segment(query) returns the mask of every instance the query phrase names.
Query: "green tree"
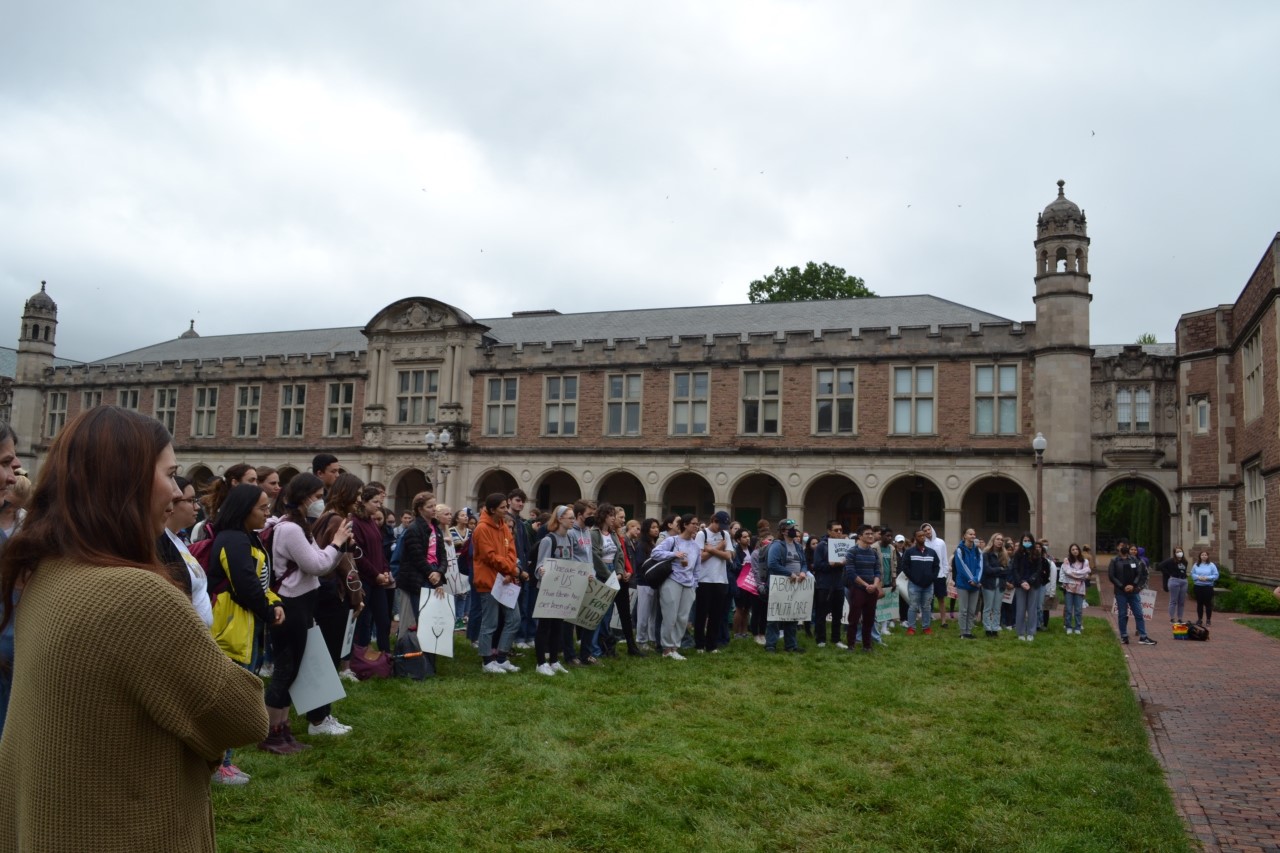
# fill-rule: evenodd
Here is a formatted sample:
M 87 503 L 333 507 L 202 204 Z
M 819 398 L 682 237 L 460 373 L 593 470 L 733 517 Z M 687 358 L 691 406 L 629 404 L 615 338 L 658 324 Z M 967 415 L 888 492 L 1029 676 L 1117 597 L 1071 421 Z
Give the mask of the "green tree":
M 873 297 L 877 295 L 867 288 L 863 279 L 848 274 L 844 269 L 826 263 L 818 264 L 810 261 L 803 270 L 794 266 L 788 269 L 777 267 L 770 275 L 750 283 L 748 295 L 751 303 L 843 299 L 863 297 Z
M 1155 333 L 1143 333 L 1137 338 L 1136 343 L 1140 345 L 1150 344 L 1154 344 L 1158 343 Z

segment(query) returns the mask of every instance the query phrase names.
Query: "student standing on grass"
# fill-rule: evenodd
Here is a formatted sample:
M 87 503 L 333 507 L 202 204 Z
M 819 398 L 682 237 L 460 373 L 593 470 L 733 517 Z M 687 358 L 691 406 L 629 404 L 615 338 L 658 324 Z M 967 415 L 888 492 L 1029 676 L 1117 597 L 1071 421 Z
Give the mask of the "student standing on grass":
M 926 545 L 936 553 L 939 561 L 938 572 L 933 584 L 933 593 L 938 603 L 940 626 L 945 628 L 948 623 L 948 607 L 951 607 L 951 619 L 954 620 L 955 601 L 948 597 L 948 581 L 951 576 L 951 554 L 948 549 L 947 544 L 941 537 L 937 536 L 932 525 L 926 522 L 922 524 L 920 530 L 924 532 Z
M 1004 535 L 998 532 L 992 536 L 984 557 L 982 581 L 983 611 L 983 624 L 985 636 L 989 638 L 998 637 L 1001 629 L 1001 607 L 1003 595 L 1012 586 L 1008 582 L 1008 555 L 1004 547 Z
M 662 619 L 661 636 L 664 658 L 677 661 L 687 660 L 679 652 L 680 643 L 686 632 L 689 611 L 695 599 L 697 583 L 697 573 L 701 560 L 702 549 L 693 540 L 701 526 L 695 515 L 678 516 L 675 522 L 676 534 L 660 542 L 653 550 L 654 555 L 673 553 L 677 555 L 673 562 L 671 575 L 665 580 L 659 590 Z
M 881 573 L 881 555 L 875 546 L 876 536 L 870 525 L 863 524 L 856 530 L 856 542 L 846 553 L 843 563 L 843 581 L 846 588 L 849 606 L 849 617 L 847 631 L 847 646 L 850 651 L 855 650 L 856 636 L 855 630 L 860 624 L 862 639 L 862 651 L 869 654 L 873 647 L 874 622 L 877 603 L 883 592 Z M 841 607 L 835 616 L 837 626 L 843 608 Z
M 940 571 L 938 567 L 939 560 L 938 553 L 926 544 L 926 532 L 922 529 L 916 532 L 914 545 L 902 553 L 900 565 L 907 576 L 910 605 L 907 620 L 907 636 L 915 635 L 918 622 L 922 624 L 924 634 L 931 634 L 931 605 L 930 598 L 934 591 L 934 585 Z
M 575 519 L 574 511 L 571 506 L 561 505 L 555 508 L 547 522 L 544 535 L 539 544 L 535 560 L 536 570 L 536 583 L 541 584 L 546 570 L 546 562 L 550 559 L 567 562 L 575 559 L 573 544 L 569 534 Z M 536 670 L 540 675 L 553 676 L 558 673 L 567 674 L 568 670 L 557 660 L 563 645 L 563 637 L 566 623 L 563 619 L 543 617 L 537 620 L 535 643 Z
M 981 601 L 982 593 L 981 583 L 985 556 L 976 544 L 976 534 L 974 528 L 967 528 L 964 533 L 962 541 L 957 547 L 953 557 L 954 574 L 958 595 L 958 607 L 962 639 L 975 639 L 973 632 L 975 604 Z
M 1218 567 L 1211 562 L 1208 551 L 1201 551 L 1191 572 L 1197 608 L 1197 625 L 1206 624 L 1211 625 L 1213 606 L 1214 586 L 1219 577 Z
M 484 672 L 494 674 L 517 672 L 520 668 L 508 660 L 519 622 L 518 609 L 501 604 L 492 592 L 497 577 L 502 576 L 505 582 L 519 584 L 520 576 L 514 539 L 507 517 L 508 503 L 504 493 L 493 493 L 486 498 L 484 512 L 473 534 L 474 559 L 473 568 L 473 589 L 481 596 L 482 624 L 479 639 L 479 650 Z M 497 630 L 500 611 L 504 617 L 503 630 L 494 649 L 494 635 Z
M 731 572 L 733 583 L 732 593 L 735 600 L 735 607 L 733 619 L 733 635 L 735 639 L 746 639 L 751 636 L 748 630 L 756 596 L 736 584 L 737 579 L 745 568 L 749 573 L 752 569 L 751 564 L 751 534 L 746 528 L 739 528 L 735 534 L 734 557 Z
M 752 575 L 757 585 L 758 592 L 756 600 L 753 604 L 750 628 L 756 643 L 763 646 L 766 640 L 769 581 L 767 561 L 768 551 L 774 540 L 766 524 L 756 547 L 751 554 Z
M 784 519 L 778 524 L 779 537 L 769 546 L 767 561 L 769 577 L 786 577 L 790 583 L 802 582 L 808 575 L 803 546 L 799 541 L 799 532 L 794 521 L 790 519 Z M 791 653 L 804 653 L 803 649 L 799 647 L 797 639 L 798 622 L 793 621 L 766 621 L 765 652 L 775 652 L 779 633 L 783 636 L 784 651 Z
M 843 614 L 846 591 L 845 584 L 845 563 L 832 564 L 829 559 L 829 543 L 832 539 L 841 540 L 846 539 L 842 523 L 834 519 L 827 522 L 826 533 L 816 544 L 811 565 L 815 583 L 814 600 L 814 614 L 817 648 L 826 647 L 828 617 L 831 616 L 831 640 L 833 644 L 839 640 L 840 624 Z M 850 618 L 852 624 L 852 612 Z
M 1067 554 L 1060 568 L 1064 578 L 1065 602 L 1064 625 L 1067 634 L 1082 634 L 1082 614 L 1091 568 L 1079 545 L 1073 543 L 1069 548 Z
M 1172 557 L 1160 563 L 1158 569 L 1164 578 L 1164 588 L 1169 594 L 1169 602 L 1168 609 L 1170 622 L 1176 621 L 1181 622 L 1183 618 L 1187 595 L 1188 579 L 1188 564 L 1183 550 L 1179 547 Z
M 1020 546 L 1010 563 L 1010 576 L 1014 587 L 1015 631 L 1020 639 L 1030 641 L 1034 639 L 1040 619 L 1041 602 L 1045 585 L 1049 580 L 1050 567 L 1041 547 L 1029 532 L 1021 537 Z
M 657 607 L 657 591 L 640 578 L 636 591 L 636 629 L 637 641 L 641 649 L 647 649 L 650 644 L 661 646 L 656 617 Z M 635 548 L 634 565 L 637 572 L 643 567 L 660 539 L 660 522 L 653 518 L 646 518 L 640 525 L 640 531 Z
M 1148 637 L 1142 611 L 1140 594 L 1148 580 L 1148 573 L 1145 565 L 1132 553 L 1127 541 L 1121 539 L 1117 544 L 1118 555 L 1110 561 L 1108 576 L 1113 586 L 1118 615 L 1118 625 L 1122 644 L 1129 644 L 1127 629 L 1129 610 L 1133 613 L 1139 635 L 1139 645 L 1155 645 L 1156 641 Z
M 732 545 L 725 528 L 729 525 L 730 519 L 726 511 L 715 512 L 710 524 L 698 532 L 694 540 L 701 548 L 701 560 L 698 572 L 698 583 L 695 594 L 695 610 L 694 629 L 695 645 L 700 652 L 717 652 L 720 632 L 728 613 L 730 582 L 727 568 L 732 558 Z

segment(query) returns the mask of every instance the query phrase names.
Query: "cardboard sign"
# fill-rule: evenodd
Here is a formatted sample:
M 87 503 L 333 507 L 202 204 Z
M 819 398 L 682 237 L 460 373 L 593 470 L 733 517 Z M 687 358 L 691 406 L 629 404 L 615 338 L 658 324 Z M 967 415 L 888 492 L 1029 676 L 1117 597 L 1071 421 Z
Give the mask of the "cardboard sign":
M 344 698 L 346 694 L 331 658 L 320 627 L 314 624 L 308 631 L 306 644 L 296 677 L 289 689 L 290 697 L 298 714 L 303 715 L 312 710 Z
M 620 584 L 615 574 L 610 573 L 606 582 L 599 582 L 593 575 L 589 578 L 586 592 L 582 599 L 578 613 L 569 621 L 583 628 L 594 629 L 599 625 L 620 589 Z
M 801 622 L 811 619 L 815 586 L 812 576 L 806 576 L 804 580 L 792 583 L 789 576 L 771 575 L 767 617 L 767 621 L 776 622 Z
M 844 562 L 846 553 L 856 543 L 852 540 L 846 539 L 828 539 L 827 547 L 828 553 L 828 558 L 831 565 L 838 566 Z
M 456 600 L 452 594 L 446 594 L 444 589 L 433 590 L 423 589 L 422 596 L 426 599 L 422 602 L 417 624 L 417 638 L 423 652 L 448 657 L 454 657 L 453 643 L 456 614 L 455 604 Z
M 1154 618 L 1156 602 L 1157 602 L 1157 591 L 1150 589 L 1144 589 L 1139 592 L 1140 597 L 1142 613 L 1144 621 L 1149 621 Z M 1114 599 L 1111 610 L 1112 615 L 1118 615 L 1118 609 Z
M 578 614 L 590 580 L 594 579 L 594 571 L 591 564 L 582 562 L 547 559 L 542 565 L 544 572 L 539 585 L 539 593 L 533 614 L 533 618 L 545 618 L 573 620 Z

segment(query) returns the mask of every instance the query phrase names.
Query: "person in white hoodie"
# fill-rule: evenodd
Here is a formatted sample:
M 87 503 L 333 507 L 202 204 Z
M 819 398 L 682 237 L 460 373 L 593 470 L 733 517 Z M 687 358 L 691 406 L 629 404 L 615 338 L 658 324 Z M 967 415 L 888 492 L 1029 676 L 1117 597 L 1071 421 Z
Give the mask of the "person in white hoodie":
M 948 591 L 948 582 L 951 570 L 951 554 L 945 541 L 937 535 L 932 525 L 927 522 L 921 525 L 920 530 L 925 533 L 925 544 L 938 555 L 939 561 L 938 575 L 934 585 L 934 595 L 938 602 L 939 618 L 940 626 L 945 627 L 947 623 Z M 953 622 L 955 618 L 953 610 L 952 615 Z

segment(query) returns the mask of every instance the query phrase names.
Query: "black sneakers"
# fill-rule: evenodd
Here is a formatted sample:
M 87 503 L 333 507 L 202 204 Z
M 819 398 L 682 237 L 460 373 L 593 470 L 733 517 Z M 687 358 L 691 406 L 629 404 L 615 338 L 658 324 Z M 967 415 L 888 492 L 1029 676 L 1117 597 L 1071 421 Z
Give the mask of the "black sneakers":
M 1157 644 L 1156 641 L 1147 636 L 1141 636 L 1139 639 L 1139 644 L 1142 645 L 1153 646 Z
M 1128 636 L 1121 636 L 1121 643 L 1125 645 L 1129 645 L 1129 640 Z

